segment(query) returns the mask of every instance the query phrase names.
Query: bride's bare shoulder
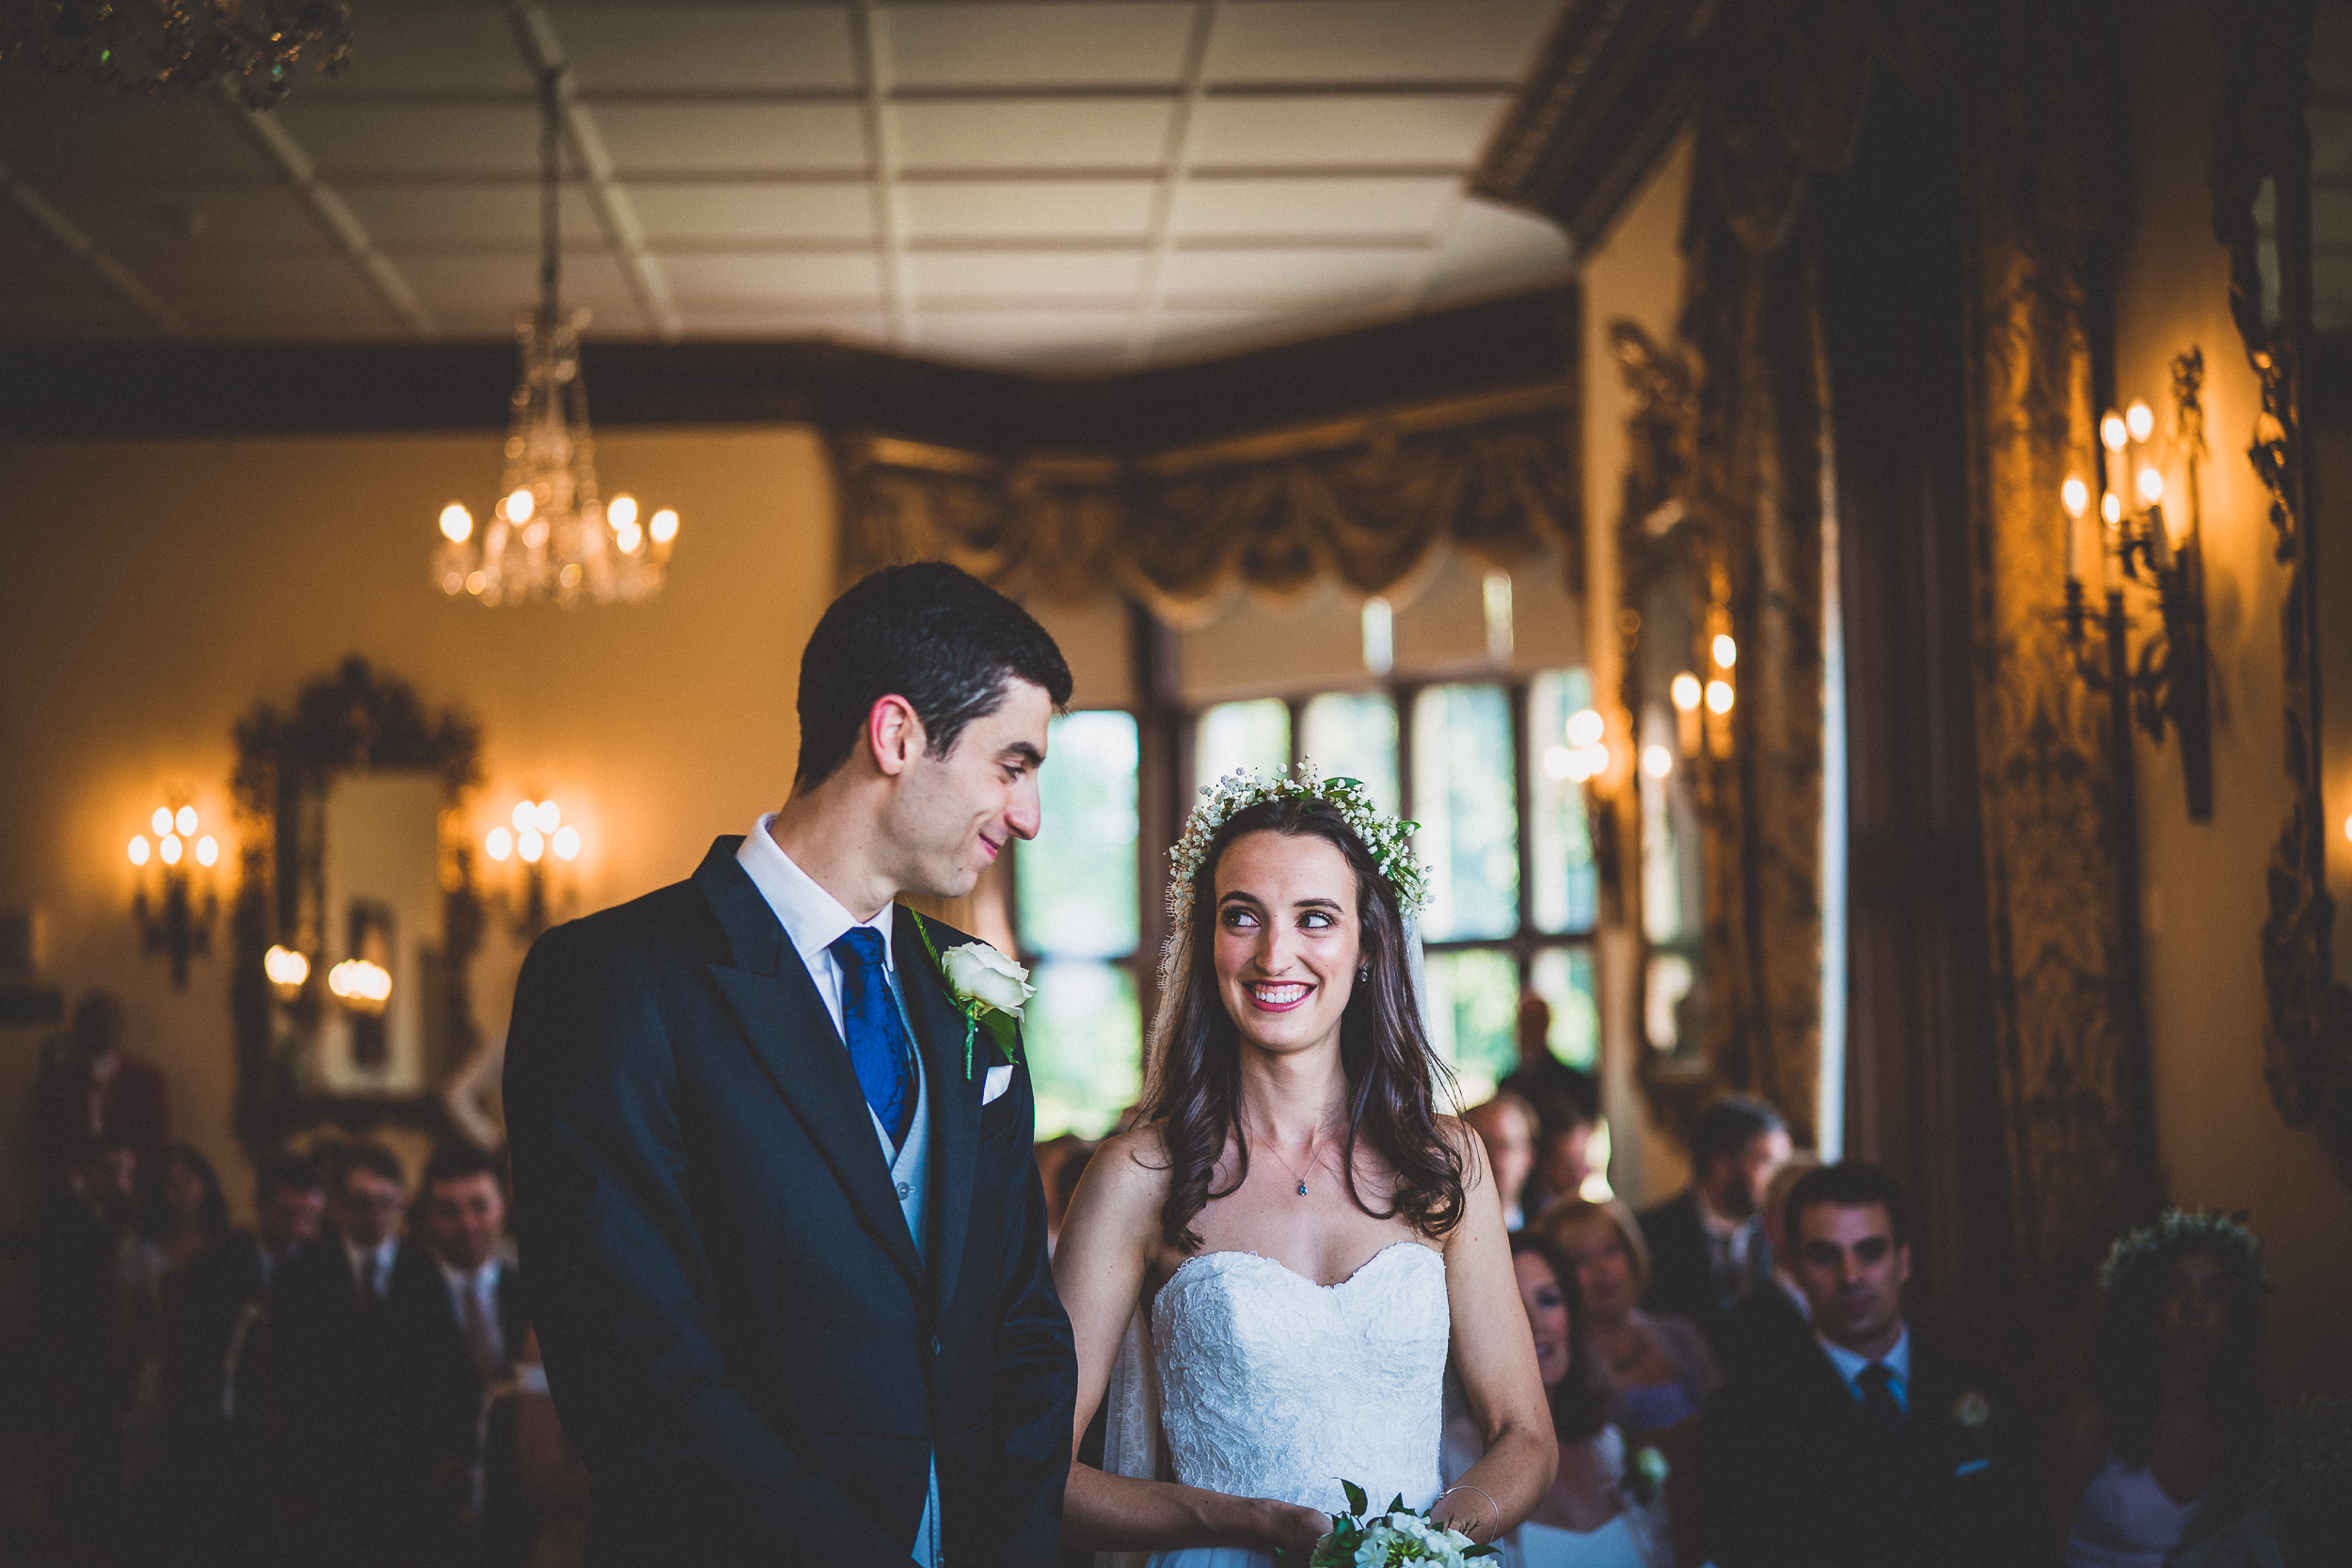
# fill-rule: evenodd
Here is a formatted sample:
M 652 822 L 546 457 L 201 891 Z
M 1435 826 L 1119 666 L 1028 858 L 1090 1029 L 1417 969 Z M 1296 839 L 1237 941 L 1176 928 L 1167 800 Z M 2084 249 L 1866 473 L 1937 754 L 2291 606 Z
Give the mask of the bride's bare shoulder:
M 1170 1174 L 1162 1122 L 1143 1123 L 1105 1138 L 1094 1153 L 1086 1172 L 1089 1183 L 1099 1179 L 1106 1189 L 1123 1201 L 1157 1203 L 1165 1197 Z

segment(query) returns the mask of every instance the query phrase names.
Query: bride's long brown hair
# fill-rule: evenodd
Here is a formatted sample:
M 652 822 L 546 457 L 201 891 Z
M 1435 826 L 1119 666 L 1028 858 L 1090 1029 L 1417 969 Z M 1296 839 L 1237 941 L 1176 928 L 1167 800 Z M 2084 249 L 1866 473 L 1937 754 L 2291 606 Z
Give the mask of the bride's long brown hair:
M 1283 798 L 1258 802 L 1235 814 L 1215 835 L 1195 874 L 1186 922 L 1154 1033 L 1150 1079 L 1137 1119 L 1162 1124 L 1170 1178 L 1160 1221 L 1168 1246 L 1190 1254 L 1202 1244 L 1193 1222 L 1209 1202 L 1238 1190 L 1248 1177 L 1250 1147 L 1239 1116 L 1239 1031 L 1224 1006 L 1215 972 L 1216 870 L 1228 847 L 1257 831 L 1324 839 L 1340 850 L 1357 876 L 1361 959 L 1371 977 L 1356 985 L 1342 1015 L 1339 1041 L 1350 1104 L 1343 1164 L 1347 1193 L 1359 1209 L 1375 1218 L 1403 1217 L 1425 1236 L 1442 1236 L 1458 1225 L 1465 1209 L 1463 1156 L 1437 1124 L 1438 1091 L 1453 1098 L 1453 1076 L 1430 1047 L 1413 992 L 1405 925 L 1393 890 L 1338 809 L 1314 799 Z M 1373 1210 L 1357 1188 L 1354 1157 L 1359 1141 L 1367 1141 L 1395 1173 L 1389 1210 Z M 1213 1191 L 1216 1167 L 1230 1137 L 1238 1152 L 1232 1186 Z

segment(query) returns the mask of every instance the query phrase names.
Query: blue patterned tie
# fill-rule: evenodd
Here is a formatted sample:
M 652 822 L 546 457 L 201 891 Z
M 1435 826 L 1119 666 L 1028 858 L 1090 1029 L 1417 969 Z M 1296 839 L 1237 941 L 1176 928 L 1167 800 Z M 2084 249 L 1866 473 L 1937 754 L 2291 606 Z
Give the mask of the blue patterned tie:
M 912 1121 L 914 1095 L 908 1039 L 887 982 L 881 937 L 871 927 L 854 927 L 829 947 L 841 968 L 844 1037 L 865 1099 L 890 1135 L 894 1148 L 902 1142 Z

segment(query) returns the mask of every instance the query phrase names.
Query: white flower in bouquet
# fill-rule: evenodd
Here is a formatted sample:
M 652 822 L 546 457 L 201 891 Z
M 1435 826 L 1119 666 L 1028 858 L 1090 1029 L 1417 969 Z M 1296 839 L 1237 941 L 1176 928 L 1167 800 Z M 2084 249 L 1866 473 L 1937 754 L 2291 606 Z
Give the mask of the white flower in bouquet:
M 1334 1517 L 1333 1528 L 1319 1541 L 1308 1560 L 1308 1568 L 1398 1568 L 1424 1564 L 1438 1568 L 1466 1568 L 1472 1560 L 1498 1556 L 1495 1546 L 1476 1544 L 1467 1533 L 1434 1522 L 1427 1514 L 1406 1509 L 1401 1496 L 1380 1513 L 1371 1513 L 1365 1493 L 1353 1482 L 1342 1481 L 1352 1512 Z

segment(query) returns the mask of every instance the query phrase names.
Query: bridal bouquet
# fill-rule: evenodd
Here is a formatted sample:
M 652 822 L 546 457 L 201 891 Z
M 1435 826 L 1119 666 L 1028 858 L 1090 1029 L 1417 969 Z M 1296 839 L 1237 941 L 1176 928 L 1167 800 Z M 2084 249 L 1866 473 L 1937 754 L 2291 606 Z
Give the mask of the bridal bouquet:
M 1401 1568 L 1405 1565 L 1431 1564 L 1443 1568 L 1465 1568 L 1469 1561 L 1499 1555 L 1497 1546 L 1475 1544 L 1467 1533 L 1435 1523 L 1427 1513 L 1406 1509 L 1401 1494 L 1381 1513 L 1372 1513 L 1365 1492 L 1354 1482 L 1342 1481 L 1351 1512 L 1334 1517 L 1332 1529 L 1320 1540 L 1307 1559 L 1305 1568 Z

